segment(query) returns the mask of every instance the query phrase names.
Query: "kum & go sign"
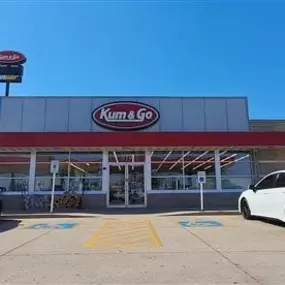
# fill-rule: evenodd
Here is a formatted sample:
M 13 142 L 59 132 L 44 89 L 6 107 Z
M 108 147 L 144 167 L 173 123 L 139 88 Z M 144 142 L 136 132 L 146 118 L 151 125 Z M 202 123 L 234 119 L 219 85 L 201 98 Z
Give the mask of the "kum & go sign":
M 123 131 L 144 129 L 149 127 L 156 123 L 159 119 L 159 112 L 153 107 L 144 103 L 128 101 L 120 101 L 116 102 L 107 103 L 96 108 L 92 113 L 92 118 L 95 123 L 100 126 L 107 129 L 118 130 Z

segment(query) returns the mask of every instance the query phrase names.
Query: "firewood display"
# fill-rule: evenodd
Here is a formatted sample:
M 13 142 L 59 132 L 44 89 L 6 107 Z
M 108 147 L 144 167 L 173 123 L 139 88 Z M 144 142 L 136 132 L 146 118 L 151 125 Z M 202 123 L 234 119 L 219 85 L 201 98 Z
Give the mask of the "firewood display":
M 81 195 L 78 194 L 74 192 L 67 192 L 63 194 L 56 194 L 54 200 L 54 207 L 57 208 L 79 208 L 80 206 L 81 199 Z M 37 195 L 33 194 L 35 195 L 25 195 L 24 198 L 24 208 L 25 210 L 38 209 L 47 209 L 50 207 L 51 195 Z
M 75 193 L 66 193 L 62 195 L 55 196 L 55 207 L 62 208 L 78 208 L 80 205 L 80 195 L 79 195 Z

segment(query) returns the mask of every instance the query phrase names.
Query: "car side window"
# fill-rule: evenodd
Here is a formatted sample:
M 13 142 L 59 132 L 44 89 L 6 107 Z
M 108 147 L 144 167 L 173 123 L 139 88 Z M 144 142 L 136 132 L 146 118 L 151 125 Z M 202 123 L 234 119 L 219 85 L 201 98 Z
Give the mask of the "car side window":
M 284 187 L 285 189 L 285 173 L 279 173 L 277 178 L 276 185 L 275 187 L 278 188 Z
M 255 188 L 256 190 L 260 190 L 274 188 L 275 186 L 276 178 L 277 178 L 276 174 L 271 174 L 273 175 L 270 175 L 263 180 L 259 183 L 257 184 Z

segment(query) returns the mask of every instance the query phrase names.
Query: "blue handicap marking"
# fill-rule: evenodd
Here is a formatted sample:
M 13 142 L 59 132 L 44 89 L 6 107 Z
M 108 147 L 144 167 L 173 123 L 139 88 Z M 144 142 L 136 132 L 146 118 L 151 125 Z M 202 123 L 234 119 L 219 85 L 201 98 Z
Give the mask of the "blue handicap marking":
M 76 223 L 74 222 L 69 222 L 67 223 L 41 223 L 33 225 L 28 228 L 32 229 L 70 229 L 76 226 Z
M 181 226 L 185 228 L 194 227 L 218 227 L 223 226 L 222 223 L 219 222 L 214 220 L 197 220 L 193 222 L 187 221 L 182 221 L 178 222 Z
M 76 226 L 76 223 L 72 222 L 73 223 L 69 222 L 71 223 L 59 223 L 55 224 L 57 225 L 59 229 L 70 229 Z
M 191 225 L 190 226 L 190 221 L 179 221 L 178 223 L 183 227 L 190 227 Z
M 223 225 L 219 222 L 214 220 L 196 220 L 195 222 L 195 226 L 208 227 L 219 227 Z

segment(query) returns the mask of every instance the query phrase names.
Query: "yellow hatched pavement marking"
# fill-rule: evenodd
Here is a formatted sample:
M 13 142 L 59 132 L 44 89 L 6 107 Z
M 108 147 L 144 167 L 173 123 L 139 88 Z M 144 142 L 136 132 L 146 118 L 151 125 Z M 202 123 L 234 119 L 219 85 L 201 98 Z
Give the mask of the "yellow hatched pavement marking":
M 106 221 L 102 227 L 86 242 L 84 246 L 88 248 L 157 248 L 163 246 L 150 220 L 146 219 L 135 219 L 127 220 L 121 219 L 123 220 L 112 220 Z

